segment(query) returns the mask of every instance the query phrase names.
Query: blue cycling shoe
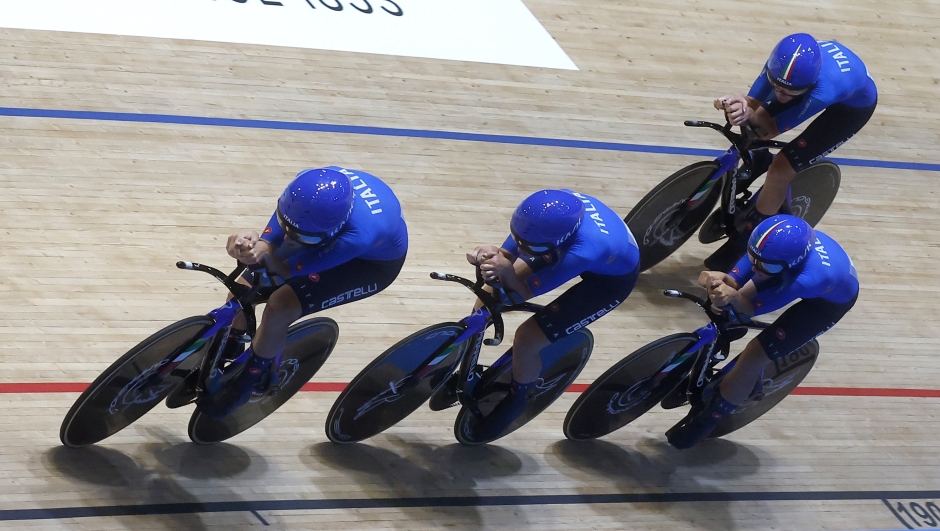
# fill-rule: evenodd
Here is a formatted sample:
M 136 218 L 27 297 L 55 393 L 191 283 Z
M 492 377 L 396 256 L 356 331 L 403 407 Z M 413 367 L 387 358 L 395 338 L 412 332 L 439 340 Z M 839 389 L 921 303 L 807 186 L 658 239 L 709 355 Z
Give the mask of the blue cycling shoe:
M 693 408 L 687 416 L 666 432 L 668 442 L 677 449 L 688 449 L 707 437 L 724 417 L 733 413 L 737 406 L 723 399 L 718 392 L 711 395 L 709 400 L 701 407 Z
M 200 399 L 197 405 L 200 411 L 211 418 L 221 419 L 248 402 L 252 396 L 261 396 L 277 383 L 277 371 L 272 369 L 274 358 L 262 358 L 251 352 L 249 358 L 234 376 L 216 394 L 207 394 Z
M 494 408 L 491 413 L 482 419 L 475 429 L 478 439 L 482 441 L 496 439 L 503 435 L 512 423 L 525 411 L 529 389 L 535 386 L 535 382 L 522 384 L 512 379 L 510 386 L 510 391 Z

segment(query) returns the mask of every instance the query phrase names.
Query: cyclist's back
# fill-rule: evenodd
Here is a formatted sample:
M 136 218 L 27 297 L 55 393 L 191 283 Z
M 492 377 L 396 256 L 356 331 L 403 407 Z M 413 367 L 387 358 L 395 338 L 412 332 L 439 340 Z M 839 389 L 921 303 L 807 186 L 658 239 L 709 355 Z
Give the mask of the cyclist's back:
M 798 299 L 819 299 L 839 304 L 847 303 L 857 296 L 859 289 L 858 275 L 850 258 L 842 247 L 833 239 L 821 231 L 815 231 L 816 240 L 811 251 L 800 268 L 785 275 L 778 284 L 765 287 L 757 281 L 758 293 L 753 300 L 755 315 L 765 314 L 776 310 Z M 749 259 L 746 255 L 729 274 L 742 286 L 755 275 Z
M 846 47 L 836 41 L 819 41 L 818 45 L 822 54 L 821 69 L 815 85 L 811 91 L 785 103 L 779 102 L 774 96 L 774 89 L 763 71 L 758 76 L 747 95 L 759 101 L 775 118 L 778 129 L 782 132 L 792 129 L 819 112 L 835 104 L 841 104 L 854 108 L 867 108 L 877 101 L 877 89 L 865 65 L 859 57 Z
M 560 286 L 569 280 L 585 273 L 600 275 L 616 276 L 631 274 L 639 265 L 639 249 L 633 236 L 619 215 L 598 199 L 589 195 L 571 192 L 584 203 L 585 214 L 580 226 L 573 236 L 570 245 L 558 250 L 557 256 L 548 255 L 530 258 L 524 257 L 530 264 L 534 273 L 527 282 L 534 295 L 544 294 Z M 517 247 L 511 235 L 503 244 L 503 248 L 515 255 L 519 255 Z
M 354 259 L 377 261 L 395 260 L 404 256 L 407 250 L 407 230 L 399 201 L 388 185 L 373 175 L 357 170 L 351 170 L 331 165 L 327 169 L 339 171 L 349 178 L 356 196 L 355 203 L 346 225 L 336 239 L 325 246 L 312 248 L 304 246 L 283 245 L 285 233 L 279 225 L 275 212 L 260 238 L 277 247 L 276 256 L 285 260 L 290 265 L 292 276 L 308 275 L 332 268 Z

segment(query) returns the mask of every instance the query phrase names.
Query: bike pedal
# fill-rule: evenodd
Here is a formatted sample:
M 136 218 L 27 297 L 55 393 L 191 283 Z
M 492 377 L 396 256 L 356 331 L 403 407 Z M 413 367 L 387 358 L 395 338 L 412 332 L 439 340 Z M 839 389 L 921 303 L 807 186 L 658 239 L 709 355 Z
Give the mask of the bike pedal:
M 458 381 L 459 377 L 457 373 L 453 373 L 449 377 L 447 381 L 432 395 L 429 401 L 429 408 L 433 411 L 439 411 L 456 406 L 459 402 L 457 394 Z
M 687 392 L 689 380 L 685 379 L 672 391 L 664 397 L 660 404 L 662 408 L 668 410 L 677 408 L 689 404 L 689 398 Z
M 175 409 L 190 404 L 195 403 L 199 395 L 197 388 L 200 372 L 198 371 L 192 371 L 167 397 L 164 404 L 171 409 Z
M 460 404 L 460 402 L 456 400 L 450 403 L 442 402 L 434 404 L 429 403 L 429 408 L 433 411 L 442 411 L 456 406 Z
M 188 394 L 176 394 L 168 396 L 165 404 L 168 408 L 173 409 L 179 408 L 196 402 L 198 398 L 198 394 L 193 389 L 193 392 Z
M 726 230 L 721 221 L 724 213 L 719 209 L 712 212 L 702 225 L 699 231 L 699 241 L 704 244 L 708 244 L 716 242 L 727 237 Z

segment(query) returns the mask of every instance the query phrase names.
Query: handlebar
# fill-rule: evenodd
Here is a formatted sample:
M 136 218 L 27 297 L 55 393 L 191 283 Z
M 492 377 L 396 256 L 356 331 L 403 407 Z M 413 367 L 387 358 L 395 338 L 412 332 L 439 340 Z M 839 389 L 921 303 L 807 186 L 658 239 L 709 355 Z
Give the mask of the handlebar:
M 703 309 L 713 323 L 723 332 L 730 326 L 741 326 L 754 329 L 762 329 L 768 327 L 768 323 L 753 320 L 748 316 L 736 311 L 730 306 L 714 307 L 710 299 L 703 299 L 695 295 L 677 290 L 668 289 L 663 292 L 665 296 L 673 298 L 683 298 L 693 302 Z
M 711 122 L 695 120 L 685 120 L 684 125 L 690 127 L 705 127 L 713 129 L 721 133 L 742 153 L 753 149 L 776 148 L 784 148 L 788 143 L 774 140 L 764 140 L 757 138 L 751 138 L 747 131 L 746 126 L 741 127 L 741 133 L 733 132 L 731 123 L 727 120 L 724 126 Z
M 261 282 L 263 268 L 252 267 L 240 262 L 232 272 L 227 275 L 221 271 L 213 267 L 193 262 L 177 261 L 176 266 L 180 269 L 200 271 L 211 275 L 221 282 L 232 293 L 234 300 L 242 307 L 246 322 L 249 336 L 254 337 L 257 326 L 257 322 L 254 310 L 255 299 L 262 287 Z M 251 287 L 238 283 L 238 279 L 246 269 L 252 271 Z
M 429 274 L 432 279 L 459 283 L 474 293 L 483 303 L 484 307 L 488 310 L 494 329 L 494 337 L 490 339 L 485 339 L 484 344 L 491 346 L 496 346 L 500 344 L 504 336 L 504 325 L 501 314 L 512 311 L 526 311 L 535 312 L 543 308 L 538 305 L 526 302 L 510 304 L 503 303 L 501 299 L 492 293 L 487 292 L 482 288 L 485 284 L 480 268 L 476 267 L 476 283 L 459 276 L 443 273 L 433 272 Z M 508 293 L 497 282 L 490 286 L 504 293 Z M 507 299 L 511 300 L 508 294 Z
M 693 120 L 685 120 L 684 125 L 690 127 L 705 127 L 713 129 L 723 134 L 732 144 L 737 151 L 743 163 L 746 170 L 751 171 L 753 164 L 750 152 L 752 150 L 775 148 L 784 148 L 788 143 L 774 140 L 763 140 L 757 137 L 756 133 L 749 125 L 741 126 L 741 133 L 733 132 L 731 123 L 726 118 L 726 122 L 724 126 L 712 122 Z

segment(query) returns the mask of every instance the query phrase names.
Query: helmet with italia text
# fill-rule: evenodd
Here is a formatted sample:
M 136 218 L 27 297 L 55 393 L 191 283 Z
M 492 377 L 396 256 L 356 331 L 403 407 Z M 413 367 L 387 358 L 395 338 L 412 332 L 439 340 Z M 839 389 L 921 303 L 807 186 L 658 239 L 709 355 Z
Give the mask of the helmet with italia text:
M 578 230 L 585 213 L 585 207 L 582 200 L 569 191 L 563 190 L 542 190 L 529 196 L 517 207 L 511 219 L 510 227 L 512 236 L 520 252 L 532 256 L 548 253 L 561 246 Z
M 748 254 L 756 270 L 771 275 L 781 274 L 800 265 L 809 254 L 815 241 L 815 233 L 813 228 L 805 221 L 800 218 L 789 215 L 776 215 L 761 222 L 753 231 L 748 242 Z
M 345 225 L 349 218 L 354 204 L 355 194 L 349 177 L 336 170 L 325 168 L 305 169 L 298 173 L 294 180 L 288 185 L 278 200 L 277 213 L 278 223 L 288 236 L 298 242 L 307 245 L 317 245 L 335 237 Z
M 765 70 L 769 81 L 775 88 L 794 93 L 805 92 L 814 86 L 816 82 L 822 67 L 822 52 L 817 42 L 811 35 L 804 33 L 796 33 L 788 36 L 781 40 L 774 49 L 766 63 Z

